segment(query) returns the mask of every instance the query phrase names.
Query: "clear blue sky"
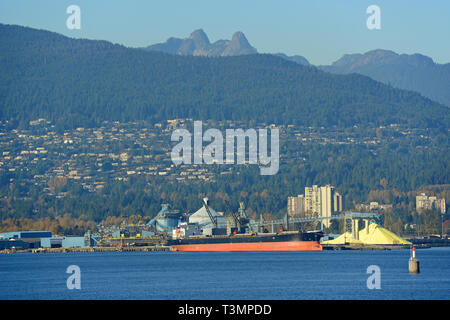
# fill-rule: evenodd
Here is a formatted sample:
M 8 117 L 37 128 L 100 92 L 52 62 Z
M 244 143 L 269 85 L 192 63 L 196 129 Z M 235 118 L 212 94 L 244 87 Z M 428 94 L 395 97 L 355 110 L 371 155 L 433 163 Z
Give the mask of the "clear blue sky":
M 323 0 L 319 1 L 281 0 L 221 0 L 168 0 L 162 1 L 140 0 L 0 0 L 0 23 L 15 24 L 53 31 L 75 38 L 102 39 L 132 47 L 139 47 L 163 41 L 172 36 L 183 38 L 188 36 L 194 29 L 203 28 L 212 42 L 221 39 L 230 39 L 235 30 L 244 32 L 251 44 L 261 53 L 283 52 L 290 55 L 298 54 L 305 56 L 312 64 L 329 64 L 347 53 L 365 52 L 377 48 L 393 50 L 398 53 L 421 53 L 431 57 L 436 63 L 450 63 L 450 1 L 446 0 L 423 1 L 417 0 Z M 69 30 L 66 26 L 66 9 L 71 3 L 81 7 L 81 30 Z M 366 26 L 367 17 L 366 8 L 374 3 L 381 8 L 381 30 L 368 30 Z

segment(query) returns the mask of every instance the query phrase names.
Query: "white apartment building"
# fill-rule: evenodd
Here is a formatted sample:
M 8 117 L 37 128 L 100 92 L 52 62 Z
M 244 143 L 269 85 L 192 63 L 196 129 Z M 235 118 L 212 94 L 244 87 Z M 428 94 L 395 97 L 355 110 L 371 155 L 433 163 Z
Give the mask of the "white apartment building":
M 295 197 L 288 197 L 288 204 L 287 208 L 288 210 L 288 215 L 292 217 L 293 216 L 303 216 L 305 212 L 305 200 L 304 195 L 299 195 Z
M 445 198 L 439 199 L 436 198 L 438 197 L 432 196 L 428 197 L 425 193 L 421 193 L 421 195 L 416 196 L 416 208 L 418 211 L 423 210 L 431 210 L 434 208 L 439 209 L 442 214 L 446 214 L 446 205 Z

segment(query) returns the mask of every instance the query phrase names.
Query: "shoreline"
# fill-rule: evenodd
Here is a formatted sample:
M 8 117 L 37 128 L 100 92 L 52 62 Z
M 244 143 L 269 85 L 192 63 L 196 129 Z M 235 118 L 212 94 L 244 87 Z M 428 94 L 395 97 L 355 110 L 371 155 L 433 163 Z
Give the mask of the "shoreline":
M 0 254 L 29 253 L 60 253 L 83 252 L 161 252 L 173 251 L 171 246 L 119 246 L 117 247 L 84 247 L 62 248 L 52 248 L 8 249 L 0 250 Z M 409 245 L 372 245 L 350 244 L 344 245 L 322 245 L 324 251 L 357 250 L 355 251 L 391 250 L 406 250 L 412 247 Z M 434 247 L 450 247 L 450 246 L 435 246 L 428 244 L 413 245 L 417 249 L 426 249 Z
M 167 251 L 171 251 L 171 246 L 118 246 L 116 247 L 84 247 L 62 248 L 38 248 L 22 249 L 18 250 L 14 249 L 5 249 L 0 251 L 0 254 L 25 253 L 59 253 L 82 252 L 148 252 Z

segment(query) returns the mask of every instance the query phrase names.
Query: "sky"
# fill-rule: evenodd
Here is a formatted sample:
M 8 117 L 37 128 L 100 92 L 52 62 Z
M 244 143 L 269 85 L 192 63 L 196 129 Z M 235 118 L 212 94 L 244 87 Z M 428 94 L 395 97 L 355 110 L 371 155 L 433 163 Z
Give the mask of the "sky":
M 355 53 L 362 53 L 375 49 L 385 49 L 408 54 L 419 53 L 431 57 L 436 63 L 450 63 L 450 1 L 446 0 L 422 1 L 418 0 L 369 0 L 312 0 L 308 1 L 294 0 L 224 0 L 220 1 L 210 0 L 121 0 L 0 0 L 0 23 L 20 25 L 57 32 L 73 38 L 83 38 L 109 41 L 131 47 L 142 47 L 165 41 L 170 37 L 187 38 L 193 30 L 203 28 L 212 43 L 220 39 L 231 39 L 233 32 L 243 31 L 251 45 L 261 53 L 285 53 L 289 55 L 302 55 L 315 65 L 331 64 L 344 54 Z M 69 16 L 65 11 L 69 5 L 79 5 L 81 12 L 81 29 L 69 30 L 65 24 Z M 369 30 L 365 24 L 370 15 L 365 10 L 371 5 L 376 5 L 380 8 L 381 30 Z

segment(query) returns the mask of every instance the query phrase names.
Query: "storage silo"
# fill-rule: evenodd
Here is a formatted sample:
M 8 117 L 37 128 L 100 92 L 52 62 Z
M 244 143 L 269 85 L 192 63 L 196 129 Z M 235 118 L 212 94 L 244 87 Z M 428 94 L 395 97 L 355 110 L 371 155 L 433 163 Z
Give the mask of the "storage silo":
M 162 232 L 160 231 L 171 233 L 173 229 L 175 229 L 178 225 L 179 217 L 179 213 L 177 212 L 165 212 L 164 214 L 157 217 L 155 223 L 156 221 L 156 230 Z
M 147 227 L 151 227 L 158 232 L 166 232 L 171 234 L 173 229 L 177 228 L 179 221 L 183 219 L 183 215 L 177 210 L 169 210 L 169 204 L 163 204 L 161 210 L 147 225 Z

